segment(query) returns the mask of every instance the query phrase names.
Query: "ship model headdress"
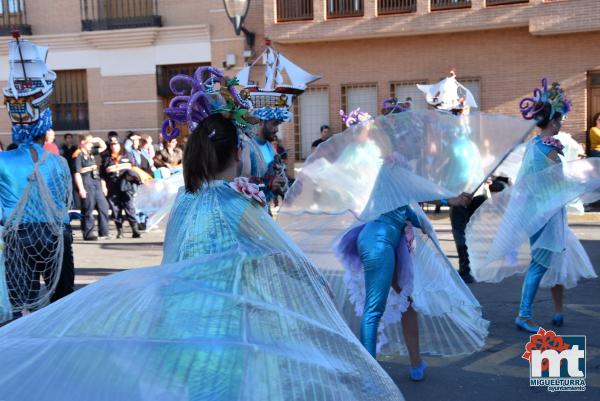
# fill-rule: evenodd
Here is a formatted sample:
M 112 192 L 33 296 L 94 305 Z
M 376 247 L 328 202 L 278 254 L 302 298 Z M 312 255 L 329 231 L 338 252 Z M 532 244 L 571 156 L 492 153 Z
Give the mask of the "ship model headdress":
M 292 62 L 282 54 L 276 51 L 267 42 L 267 47 L 261 56 L 251 65 L 244 68 L 237 76 L 239 83 L 247 89 L 254 107 L 252 114 L 262 120 L 290 121 L 292 116 L 290 109 L 293 103 L 293 98 L 303 93 L 309 84 L 321 78 L 307 72 Z M 260 84 L 250 80 L 251 71 L 260 59 L 265 63 L 264 83 Z
M 50 70 L 46 64 L 48 48 L 43 46 L 38 46 L 28 40 L 22 39 L 19 32 L 15 31 L 12 39 L 8 44 L 9 70 L 8 85 L 3 89 L 5 103 L 12 125 L 12 140 L 16 143 L 27 143 L 45 134 L 52 126 L 52 112 L 49 106 L 49 99 L 53 91 L 56 75 L 54 71 Z
M 457 81 L 455 71 L 451 69 L 450 76 L 443 79 L 438 83 L 431 85 L 425 85 L 417 84 L 417 88 L 425 94 L 427 103 L 436 109 L 454 114 L 461 114 L 467 111 L 471 108 L 477 108 L 478 106 L 472 93 L 463 85 Z

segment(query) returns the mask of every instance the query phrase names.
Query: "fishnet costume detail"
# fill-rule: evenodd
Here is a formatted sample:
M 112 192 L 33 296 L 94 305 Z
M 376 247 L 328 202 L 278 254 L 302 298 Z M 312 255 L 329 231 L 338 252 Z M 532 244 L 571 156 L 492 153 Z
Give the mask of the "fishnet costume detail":
M 25 309 L 34 310 L 46 305 L 55 290 L 62 266 L 64 246 L 64 220 L 72 203 L 72 185 L 69 170 L 65 160 L 58 156 L 46 153 L 35 165 L 27 186 L 19 202 L 5 222 L 3 237 L 5 246 L 3 258 L 8 296 L 12 312 L 19 312 Z M 42 287 L 40 279 L 44 280 Z

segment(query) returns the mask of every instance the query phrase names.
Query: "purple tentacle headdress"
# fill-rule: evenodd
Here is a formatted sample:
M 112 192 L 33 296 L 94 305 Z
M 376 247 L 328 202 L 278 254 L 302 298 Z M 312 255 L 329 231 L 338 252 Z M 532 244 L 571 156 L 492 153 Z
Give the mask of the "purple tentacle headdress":
M 168 141 L 175 139 L 182 133 L 176 124 L 187 124 L 190 130 L 194 130 L 198 124 L 211 115 L 221 112 L 228 112 L 232 113 L 237 109 L 248 109 L 252 107 L 251 101 L 242 98 L 235 88 L 237 80 L 228 80 L 227 85 L 227 92 L 234 101 L 229 105 L 223 100 L 219 100 L 213 87 L 216 83 L 220 83 L 224 75 L 221 70 L 205 66 L 197 69 L 192 77 L 182 74 L 177 75 L 170 80 L 170 88 L 175 96 L 164 110 L 167 117 L 163 123 L 161 129 L 163 138 Z M 209 75 L 207 79 L 202 80 L 205 75 Z
M 352 126 L 360 123 L 364 123 L 374 118 L 368 113 L 364 112 L 360 112 L 360 108 L 357 108 L 346 115 L 344 111 L 340 109 L 340 116 L 343 122 L 348 128 Z
M 400 103 L 396 97 L 394 97 L 384 101 L 383 104 L 382 113 L 385 115 L 393 113 L 397 113 L 406 111 L 410 109 L 412 98 L 407 98 L 405 102 Z
M 557 112 L 564 116 L 570 112 L 572 105 L 571 101 L 566 96 L 559 83 L 555 82 L 552 85 L 550 89 L 548 89 L 547 78 L 542 78 L 542 89 L 535 87 L 533 93 L 533 97 L 527 97 L 522 99 L 519 104 L 522 117 L 528 120 L 537 119 L 539 118 L 539 114 L 548 103 L 551 107 L 550 119 L 552 119 Z

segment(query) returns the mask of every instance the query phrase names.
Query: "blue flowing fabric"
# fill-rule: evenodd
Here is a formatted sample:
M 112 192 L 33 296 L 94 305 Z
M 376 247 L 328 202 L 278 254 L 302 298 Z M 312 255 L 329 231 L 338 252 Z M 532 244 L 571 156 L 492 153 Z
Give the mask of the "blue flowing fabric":
M 306 161 L 287 195 L 277 220 L 291 237 L 321 268 L 332 286 L 338 308 L 354 331 L 358 334 L 366 296 L 363 265 L 356 245 L 364 225 L 409 204 L 415 212 L 424 234 L 413 232 L 416 248 L 408 254 L 403 235 L 396 249 L 396 266 L 400 267 L 400 294 L 390 288 L 386 307 L 379 325 L 377 352 L 390 355 L 407 353 L 400 323 L 402 313 L 407 309 L 409 296 L 419 319 L 421 352 L 446 356 L 472 353 L 483 346 L 488 333 L 488 322 L 482 318 L 480 305 L 456 272 L 444 254 L 431 224 L 417 203 L 455 196 L 462 192 L 474 192 L 482 182 L 531 131 L 533 124 L 519 119 L 500 115 L 477 112 L 459 117 L 434 111 L 411 111 L 379 117 L 372 121 L 354 126 L 321 144 Z
M 349 211 L 365 221 L 371 220 L 379 215 L 411 203 L 429 201 L 457 195 L 463 192 L 474 192 L 514 148 L 521 143 L 533 128 L 533 124 L 524 120 L 497 114 L 475 112 L 458 117 L 450 114 L 430 110 L 406 112 L 381 116 L 364 124 L 358 124 L 329 139 L 324 146 L 320 146 L 307 158 L 295 182 L 286 195 L 285 212 L 289 214 L 313 213 L 318 214 L 334 214 Z M 386 173 L 386 178 L 378 177 Z
M 480 207 L 471 218 L 466 230 L 472 273 L 478 281 L 498 282 L 509 276 L 526 271 L 533 256 L 540 255 L 537 259 L 547 269 L 540 286 L 549 287 L 560 284 L 568 288 L 574 287 L 579 279 L 597 277 L 585 251 L 567 224 L 565 205 L 578 198 L 588 202 L 600 198 L 600 159 L 596 158 L 561 162 L 549 158 L 550 149 L 542 143 L 540 137 L 534 137 L 528 144 L 520 171 L 515 185 L 493 196 Z
M 146 224 L 148 231 L 163 226 L 169 215 L 172 209 L 179 190 L 184 184 L 183 174 L 181 172 L 164 179 L 154 179 L 145 184 L 140 187 L 134 199 L 136 211 L 145 215 L 148 219 Z M 268 169 L 257 142 L 245 134 L 240 134 L 240 138 L 242 145 L 242 154 L 239 167 L 239 171 L 240 175 L 249 175 L 255 177 L 262 177 L 266 174 Z
M 263 208 L 234 190 L 226 182 L 214 181 L 195 194 L 179 191 L 168 223 L 163 265 L 118 273 L 96 282 L 49 306 L 0 329 L 0 390 L 3 400 L 120 401 L 153 400 L 167 401 L 298 400 L 403 400 L 402 395 L 391 379 L 356 339 L 335 308 L 328 286 L 321 273 L 265 212 Z

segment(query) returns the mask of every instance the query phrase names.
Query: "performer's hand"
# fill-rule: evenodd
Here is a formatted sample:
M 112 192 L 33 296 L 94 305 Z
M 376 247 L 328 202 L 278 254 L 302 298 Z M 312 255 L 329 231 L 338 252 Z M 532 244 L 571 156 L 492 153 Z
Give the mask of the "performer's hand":
M 458 197 L 450 198 L 448 200 L 448 204 L 451 206 L 461 206 L 465 207 L 469 205 L 472 199 L 472 198 L 471 194 L 463 192 Z
M 85 190 L 80 190 L 79 193 L 79 197 L 80 195 L 81 199 L 86 199 L 87 193 Z

